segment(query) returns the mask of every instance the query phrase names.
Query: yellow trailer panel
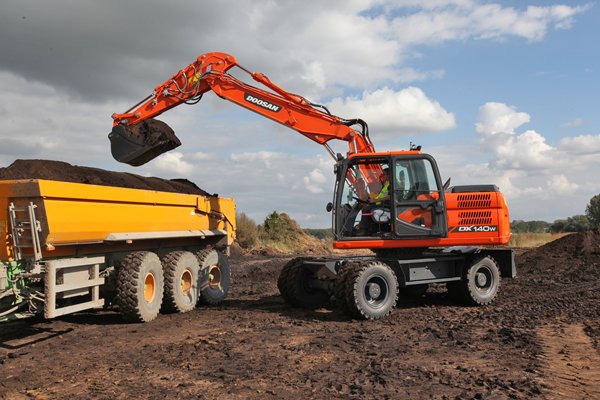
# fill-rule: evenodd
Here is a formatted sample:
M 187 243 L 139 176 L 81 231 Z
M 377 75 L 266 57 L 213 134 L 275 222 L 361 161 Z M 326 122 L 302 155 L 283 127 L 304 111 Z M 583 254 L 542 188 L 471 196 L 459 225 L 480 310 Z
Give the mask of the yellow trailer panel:
M 34 204 L 36 218 L 39 223 L 38 231 L 43 257 L 52 256 L 51 251 L 62 246 L 69 246 L 133 240 L 219 235 L 226 235 L 229 246 L 235 238 L 235 205 L 233 199 L 176 193 L 44 180 L 0 181 L 0 231 L 4 238 L 4 243 L 0 248 L 0 261 L 14 261 L 16 252 L 11 241 L 10 205 L 22 209 Z

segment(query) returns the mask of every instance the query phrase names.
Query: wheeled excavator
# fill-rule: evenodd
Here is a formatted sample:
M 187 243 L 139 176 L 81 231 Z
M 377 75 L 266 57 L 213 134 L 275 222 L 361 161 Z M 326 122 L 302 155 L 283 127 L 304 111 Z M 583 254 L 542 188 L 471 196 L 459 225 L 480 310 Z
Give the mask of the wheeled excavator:
M 443 184 L 435 159 L 412 144 L 408 150 L 376 152 L 371 140 L 367 123 L 361 119 L 345 119 L 332 114 L 326 106 L 314 103 L 299 95 L 288 92 L 268 79 L 265 75 L 242 67 L 234 56 L 219 52 L 205 53 L 160 85 L 147 97 L 122 114 L 113 114 L 113 128 L 109 135 L 112 155 L 117 161 L 138 166 L 179 145 L 179 141 L 170 128 L 153 117 L 181 104 L 196 104 L 209 90 L 222 98 L 288 127 L 323 146 L 334 159 L 335 185 L 333 199 L 326 208 L 331 214 L 335 249 L 371 249 L 373 256 L 304 257 L 293 259 L 284 266 L 278 278 L 278 288 L 283 298 L 293 306 L 315 309 L 335 304 L 351 316 L 360 319 L 377 319 L 387 316 L 395 308 L 400 295 L 421 296 L 431 284 L 445 285 L 451 298 L 475 305 L 487 305 L 497 297 L 501 277 L 515 278 L 516 270 L 513 251 L 505 246 L 510 238 L 509 212 L 504 196 L 494 184 L 450 186 L 449 180 Z M 347 142 L 349 151 L 344 155 L 335 153 L 328 143 L 334 139 Z M 265 88 L 260 88 L 234 77 L 230 72 L 235 67 Z M 386 183 L 380 178 L 384 171 L 389 177 Z

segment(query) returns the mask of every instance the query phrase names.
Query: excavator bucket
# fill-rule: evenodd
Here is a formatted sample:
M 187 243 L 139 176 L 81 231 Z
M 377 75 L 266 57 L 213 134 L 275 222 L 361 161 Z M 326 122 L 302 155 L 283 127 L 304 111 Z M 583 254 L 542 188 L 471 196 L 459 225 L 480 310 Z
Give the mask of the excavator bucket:
M 139 166 L 144 164 L 158 156 L 181 145 L 180 141 L 169 126 L 165 123 L 161 121 L 153 119 L 149 119 L 130 126 L 121 124 L 114 126 L 111 132 L 108 136 L 111 143 L 111 152 L 113 156 L 117 161 L 134 166 Z

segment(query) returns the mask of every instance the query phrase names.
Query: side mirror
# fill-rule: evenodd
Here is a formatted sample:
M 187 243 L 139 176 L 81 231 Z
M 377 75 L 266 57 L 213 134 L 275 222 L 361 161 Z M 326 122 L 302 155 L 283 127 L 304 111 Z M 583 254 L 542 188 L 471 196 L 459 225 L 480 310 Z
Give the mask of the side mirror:
M 333 206 L 332 202 L 329 202 L 328 204 L 327 202 L 326 209 L 327 212 L 331 212 L 333 210 Z
M 450 185 L 451 179 L 452 178 L 448 178 L 448 180 L 444 183 L 443 187 L 444 191 L 447 191 Z

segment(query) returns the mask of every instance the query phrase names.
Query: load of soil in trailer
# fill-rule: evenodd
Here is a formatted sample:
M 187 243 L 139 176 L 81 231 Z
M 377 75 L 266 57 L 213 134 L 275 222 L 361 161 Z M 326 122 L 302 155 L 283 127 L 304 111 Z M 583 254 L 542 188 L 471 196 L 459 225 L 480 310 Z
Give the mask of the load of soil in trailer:
M 17 160 L 9 166 L 0 169 L 0 180 L 37 179 L 54 180 L 59 181 L 128 188 L 201 195 L 206 196 L 213 196 L 187 179 L 164 179 L 153 177 L 145 177 L 130 173 L 109 171 L 97 168 L 77 166 L 61 161 L 45 160 Z

